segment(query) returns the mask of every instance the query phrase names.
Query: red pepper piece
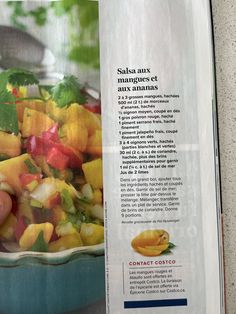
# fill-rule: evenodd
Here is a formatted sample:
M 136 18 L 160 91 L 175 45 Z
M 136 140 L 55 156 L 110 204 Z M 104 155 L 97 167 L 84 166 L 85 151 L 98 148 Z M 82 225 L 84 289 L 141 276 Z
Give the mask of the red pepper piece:
M 45 150 L 45 146 L 44 142 L 41 138 L 34 136 L 30 136 L 27 140 L 26 144 L 26 148 L 28 153 L 34 155 L 44 155 Z
M 59 128 L 58 124 L 56 124 L 54 125 L 46 131 L 42 133 L 42 138 L 45 140 L 50 140 L 55 142 L 59 142 L 59 136 L 58 132 Z
M 21 174 L 19 177 L 21 185 L 24 187 L 30 183 L 35 180 L 39 182 L 41 178 L 41 175 L 40 174 L 36 174 L 24 173 L 25 174 Z
M 99 102 L 90 102 L 86 104 L 84 104 L 84 108 L 85 108 L 89 111 L 93 113 L 96 113 L 101 114 L 101 103 Z
M 62 153 L 58 148 L 54 147 L 48 152 L 46 160 L 48 164 L 57 169 L 62 170 L 66 169 L 68 167 L 69 163 L 69 157 Z

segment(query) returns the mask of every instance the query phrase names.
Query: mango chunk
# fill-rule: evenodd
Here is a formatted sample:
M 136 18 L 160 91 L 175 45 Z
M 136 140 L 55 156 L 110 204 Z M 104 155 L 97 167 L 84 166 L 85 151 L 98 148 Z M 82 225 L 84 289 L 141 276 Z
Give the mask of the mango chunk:
M 33 246 L 38 237 L 40 232 L 43 231 L 43 234 L 45 242 L 47 243 L 50 241 L 53 231 L 54 228 L 52 224 L 50 223 L 44 223 L 40 224 L 32 224 L 28 225 L 20 239 L 19 242 L 20 247 L 24 250 L 26 250 Z
M 32 164 L 36 167 L 38 167 L 36 165 L 29 154 L 24 154 L 17 157 L 16 157 L 0 162 L 0 174 L 1 174 L 5 177 L 5 181 L 11 186 L 18 196 L 22 194 L 22 189 L 21 184 L 19 178 L 20 174 L 27 173 L 29 173 L 29 169 L 27 167 L 25 163 L 25 162 L 28 158 Z
M 95 245 L 104 242 L 104 228 L 103 226 L 91 223 L 82 223 L 80 233 L 82 240 L 84 244 L 89 246 L 91 245 Z
M 136 250 L 136 251 L 145 256 L 153 257 L 158 256 L 162 253 L 162 251 L 155 249 L 145 248 L 141 247 L 137 247 Z
M 10 134 L 0 131 L 0 154 L 4 154 L 10 157 L 15 157 L 21 154 L 21 141 L 19 136 L 15 136 L 14 134 Z
M 94 134 L 93 134 L 89 137 L 87 145 L 86 152 L 90 153 L 92 155 L 98 156 L 102 156 L 102 131 L 100 130 L 96 130 Z
M 168 249 L 169 245 L 170 244 L 161 244 L 163 245 L 153 246 L 147 246 L 144 248 L 148 249 L 153 250 L 158 250 L 162 252 Z
M 138 247 L 155 246 L 163 244 L 167 244 L 169 241 L 169 235 L 166 231 L 162 230 L 146 230 L 142 232 L 132 240 L 131 245 L 135 250 Z
M 18 120 L 21 122 L 23 122 L 23 120 L 24 112 L 25 108 L 33 109 L 37 111 L 44 112 L 45 112 L 46 105 L 43 101 L 35 99 L 36 100 L 25 100 L 18 103 L 17 104 L 16 108 L 18 116 Z
M 82 169 L 84 173 L 85 177 L 87 183 L 91 184 L 94 189 L 102 189 L 103 187 L 103 182 L 102 163 L 102 159 L 97 159 L 82 164 Z
M 84 246 L 79 233 L 77 232 L 75 232 L 75 233 L 67 235 L 64 236 L 55 241 L 51 242 L 49 245 L 49 252 L 57 252 L 72 248 Z
M 17 224 L 17 220 L 15 216 L 11 213 L 10 214 L 6 220 L 5 221 L 3 225 L 1 225 L 0 230 L 0 237 L 4 238 L 6 240 L 12 240 L 14 236 L 16 224 Z
M 48 115 L 42 112 L 27 108 L 25 108 L 24 112 L 22 128 L 22 136 L 24 137 L 28 137 L 32 135 L 39 136 L 41 135 L 43 131 L 46 131 L 55 124 L 54 120 L 48 117 Z
M 62 136 L 61 141 L 67 146 L 72 147 L 77 150 L 83 152 L 85 151 L 87 145 L 88 137 L 88 132 L 86 128 L 83 123 L 75 122 L 69 122 L 71 123 L 66 123 L 62 126 L 61 131 Z
M 102 193 L 101 190 L 97 189 L 95 190 L 94 190 L 93 194 L 93 198 L 92 200 L 93 204 L 98 204 L 102 205 L 103 201 L 102 197 Z
M 64 122 L 65 120 L 66 114 L 68 109 L 66 108 L 61 108 L 57 107 L 56 103 L 54 101 L 50 100 L 49 99 L 46 105 L 46 111 L 49 115 L 50 117 L 56 121 L 60 122 Z
M 89 135 L 93 134 L 96 130 L 101 130 L 101 122 L 97 115 L 89 111 L 82 106 L 76 103 L 73 103 L 67 110 L 65 120 L 67 122 L 76 122 L 84 124 L 88 131 Z

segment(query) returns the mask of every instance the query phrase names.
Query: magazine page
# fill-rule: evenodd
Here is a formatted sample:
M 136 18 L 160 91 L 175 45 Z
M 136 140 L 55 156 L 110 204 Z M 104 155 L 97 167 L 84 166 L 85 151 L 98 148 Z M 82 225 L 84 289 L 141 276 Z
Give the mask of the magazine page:
M 209 0 L 90 0 L 66 0 L 50 1 L 27 0 L 23 1 L 0 1 L 0 314 L 52 314 L 120 314 L 124 313 L 149 314 L 224 314 L 224 309 L 218 159 L 213 50 L 210 5 Z
M 150 313 L 209 314 L 224 313 L 223 302 L 219 189 L 218 182 L 217 155 L 217 139 L 215 129 L 214 75 L 213 54 L 210 8 L 208 0 L 192 1 L 132 0 L 110 1 L 100 0 L 100 23 L 101 67 L 104 169 L 104 196 L 106 236 L 106 277 L 107 313 Z

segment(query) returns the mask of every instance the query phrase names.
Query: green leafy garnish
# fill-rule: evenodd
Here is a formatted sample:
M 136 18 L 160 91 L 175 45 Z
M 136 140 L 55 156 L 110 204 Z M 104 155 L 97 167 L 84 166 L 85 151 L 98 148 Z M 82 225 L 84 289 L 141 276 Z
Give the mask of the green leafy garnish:
M 28 169 L 29 173 L 34 174 L 35 174 L 39 173 L 38 169 L 34 166 L 30 160 L 31 159 L 26 159 L 24 162 Z
M 60 178 L 61 175 L 60 170 L 57 169 L 49 165 L 48 164 L 51 173 L 54 178 Z
M 39 84 L 39 82 L 38 80 L 33 73 L 27 70 L 14 68 L 12 68 L 6 71 L 6 72 L 8 76 L 8 83 L 15 87 L 23 86 L 27 86 L 32 85 Z
M 33 245 L 29 250 L 31 251 L 38 252 L 48 252 L 48 244 L 45 242 L 44 237 L 44 233 L 42 230 L 39 234 L 37 239 Z
M 89 223 L 93 221 L 93 220 L 89 215 L 87 212 L 83 212 L 79 211 L 75 214 L 73 214 L 67 213 L 67 222 L 71 222 L 73 226 L 79 229 L 82 223 Z
M 62 205 L 63 208 L 66 212 L 74 214 L 76 213 L 76 209 L 74 205 L 73 200 L 69 192 L 67 191 L 69 190 L 63 189 L 61 193 L 60 192 L 61 197 Z
M 19 131 L 18 126 L 18 118 L 15 104 L 0 104 L 0 130 L 6 132 L 13 133 L 17 135 Z
M 81 87 L 79 82 L 77 78 L 75 76 L 71 75 L 72 76 L 66 76 L 53 87 L 51 91 L 52 93 L 52 98 L 56 103 L 59 108 L 62 108 L 67 107 L 71 104 L 77 102 L 81 104 L 85 103 L 86 102 L 86 98 L 82 95 L 81 91 Z
M 0 73 L 0 130 L 6 132 L 13 133 L 17 135 L 19 131 L 18 126 L 18 120 L 16 108 L 15 104 L 17 99 L 7 88 L 8 83 L 14 87 L 31 85 L 39 83 L 34 74 L 26 70 L 12 68 Z
M 169 247 L 167 248 L 172 249 L 176 247 L 176 245 L 170 242 L 169 243 Z

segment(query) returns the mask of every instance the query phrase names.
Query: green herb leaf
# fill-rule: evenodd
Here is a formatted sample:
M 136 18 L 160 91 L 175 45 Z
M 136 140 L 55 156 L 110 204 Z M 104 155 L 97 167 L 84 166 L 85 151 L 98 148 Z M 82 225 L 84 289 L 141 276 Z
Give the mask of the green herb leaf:
M 31 159 L 26 159 L 24 162 L 28 169 L 31 174 L 34 174 L 39 173 L 38 169 L 34 166 L 30 160 Z
M 85 103 L 86 102 L 86 98 L 82 95 L 81 91 L 81 87 L 79 82 L 77 78 L 76 77 L 71 75 L 72 76 L 66 76 L 52 88 L 52 98 L 56 103 L 59 108 L 67 107 L 71 104 L 77 102 L 81 104 Z
M 44 237 L 44 233 L 42 230 L 39 234 L 37 239 L 33 245 L 29 250 L 31 251 L 38 252 L 48 252 L 48 244 L 45 242 Z
M 11 92 L 7 90 L 8 78 L 9 78 L 8 71 L 5 71 L 0 73 L 0 103 L 14 103 L 16 99 L 12 94 Z
M 16 106 L 15 104 L 0 104 L 0 130 L 6 132 L 13 133 L 17 135 L 19 133 L 18 124 L 18 119 L 17 115 Z
M 170 242 L 169 243 L 169 247 L 167 248 L 172 249 L 176 247 L 176 245 Z
M 162 255 L 166 255 L 173 254 L 171 250 L 169 249 L 167 249 L 160 254 Z
M 39 84 L 39 82 L 35 75 L 31 72 L 27 70 L 20 69 L 14 68 L 9 69 L 11 70 L 6 71 L 6 72 L 8 76 L 8 82 L 12 85 L 16 87 L 21 86 L 27 86 L 37 84 Z
M 65 211 L 69 213 L 74 214 L 76 213 L 76 209 L 74 205 L 73 200 L 69 192 L 67 191 L 69 190 L 63 189 L 61 193 L 60 192 L 61 196 L 62 206 Z

